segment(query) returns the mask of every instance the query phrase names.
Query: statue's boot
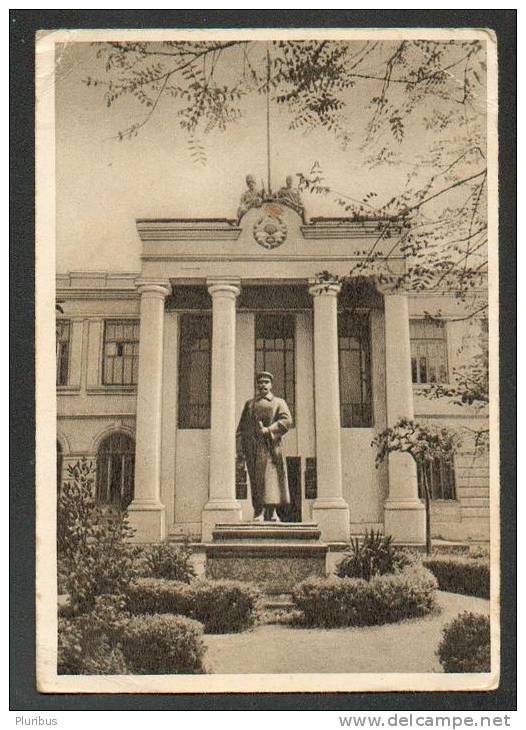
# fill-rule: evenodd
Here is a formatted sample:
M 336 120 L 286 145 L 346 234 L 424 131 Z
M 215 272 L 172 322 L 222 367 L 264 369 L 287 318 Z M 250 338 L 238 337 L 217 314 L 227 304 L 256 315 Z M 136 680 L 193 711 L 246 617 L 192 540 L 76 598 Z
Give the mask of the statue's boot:
M 253 521 L 258 522 L 263 522 L 264 520 L 264 514 L 265 513 L 261 512 L 258 514 L 254 514 Z
M 275 509 L 274 509 L 273 513 L 270 519 L 271 522 L 281 522 L 281 521 Z

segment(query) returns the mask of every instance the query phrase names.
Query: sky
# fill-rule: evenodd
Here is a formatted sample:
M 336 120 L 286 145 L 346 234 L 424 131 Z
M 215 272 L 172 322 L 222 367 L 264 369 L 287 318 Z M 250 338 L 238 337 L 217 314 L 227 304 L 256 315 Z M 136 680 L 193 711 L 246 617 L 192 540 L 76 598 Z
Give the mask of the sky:
M 83 81 L 89 76 L 104 77 L 104 64 L 96 56 L 96 48 L 87 42 L 57 46 L 55 87 L 57 272 L 97 270 L 140 272 L 140 243 L 135 224 L 136 218 L 234 217 L 247 173 L 255 174 L 257 181 L 266 179 L 266 109 L 264 96 L 252 98 L 244 116 L 223 132 L 213 132 L 204 139 L 207 156 L 206 165 L 196 164 L 191 157 L 186 134 L 179 128 L 174 101 L 163 98 L 151 119 L 132 140 L 118 141 L 118 131 L 143 118 L 144 110 L 132 100 L 124 98 L 109 110 L 105 105 L 101 87 L 87 87 Z M 322 129 L 308 134 L 289 129 L 290 118 L 285 110 L 272 105 L 271 138 L 271 157 L 273 188 L 281 187 L 287 174 L 307 173 L 314 162 L 319 162 L 329 186 L 357 199 L 374 189 L 385 199 L 401 190 L 416 153 L 432 141 L 421 125 L 408 130 L 407 155 L 410 159 L 408 168 L 390 169 L 388 176 L 379 168 L 368 170 L 359 146 L 365 122 L 370 112 L 360 99 L 369 99 L 379 87 L 378 82 L 367 82 L 362 85 L 363 94 L 350 94 L 346 113 L 352 135 L 351 145 L 344 152 L 334 135 Z M 332 201 L 321 196 L 305 196 L 304 200 L 308 215 L 342 215 L 342 209 Z

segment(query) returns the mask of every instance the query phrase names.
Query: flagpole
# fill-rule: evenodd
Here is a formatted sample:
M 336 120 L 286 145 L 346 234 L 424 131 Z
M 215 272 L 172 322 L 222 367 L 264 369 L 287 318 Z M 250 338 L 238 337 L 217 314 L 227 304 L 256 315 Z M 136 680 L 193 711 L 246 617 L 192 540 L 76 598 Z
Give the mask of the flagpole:
M 267 106 L 267 166 L 268 188 L 268 194 L 270 198 L 272 193 L 271 186 L 271 171 L 270 148 L 271 139 L 270 138 L 270 55 L 268 43 L 267 44 L 267 96 L 266 100 Z

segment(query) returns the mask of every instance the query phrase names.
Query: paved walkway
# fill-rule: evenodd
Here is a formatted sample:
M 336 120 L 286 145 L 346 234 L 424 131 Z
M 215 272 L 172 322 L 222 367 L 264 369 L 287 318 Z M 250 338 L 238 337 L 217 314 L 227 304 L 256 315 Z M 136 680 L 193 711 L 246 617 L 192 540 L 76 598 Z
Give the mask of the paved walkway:
M 488 600 L 438 591 L 438 601 L 442 609 L 440 614 L 383 626 L 336 629 L 304 629 L 278 625 L 263 625 L 242 634 L 206 635 L 205 639 L 208 649 L 205 660 L 209 672 L 218 674 L 243 673 L 332 673 L 370 672 L 374 673 L 397 672 L 419 673 L 440 672 L 441 667 L 434 653 L 440 641 L 442 627 L 463 610 L 489 614 Z

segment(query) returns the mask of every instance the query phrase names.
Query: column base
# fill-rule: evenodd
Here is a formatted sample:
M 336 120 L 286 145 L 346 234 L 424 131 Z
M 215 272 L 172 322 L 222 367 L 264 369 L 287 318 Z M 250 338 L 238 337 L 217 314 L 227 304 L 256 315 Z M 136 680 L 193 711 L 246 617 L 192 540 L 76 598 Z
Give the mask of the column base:
M 423 503 L 418 499 L 410 498 L 412 499 L 387 500 L 384 504 L 384 533 L 391 536 L 395 542 L 411 543 L 421 545 L 425 544 L 425 508 Z
M 338 542 L 348 543 L 350 539 L 350 516 L 348 504 L 341 498 L 336 498 L 332 499 L 317 499 L 314 503 L 312 509 L 312 520 L 317 523 L 321 531 L 321 539 L 325 542 L 333 543 Z
M 133 501 L 128 508 L 129 525 L 136 530 L 130 541 L 134 543 L 155 543 L 164 541 L 166 537 L 165 520 L 165 508 L 163 504 L 155 502 L 151 502 Z
M 216 524 L 223 523 L 237 523 L 242 521 L 242 512 L 241 505 L 235 501 L 223 500 L 211 500 L 204 507 L 202 513 L 202 542 L 211 542 L 213 530 Z

